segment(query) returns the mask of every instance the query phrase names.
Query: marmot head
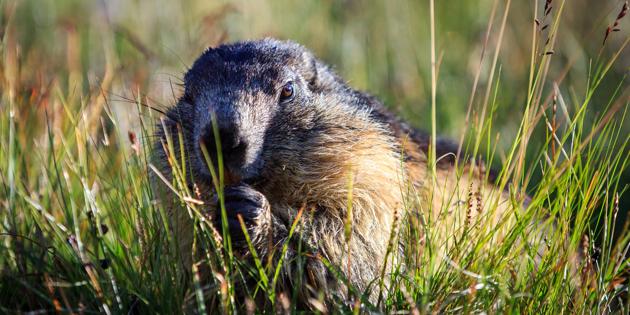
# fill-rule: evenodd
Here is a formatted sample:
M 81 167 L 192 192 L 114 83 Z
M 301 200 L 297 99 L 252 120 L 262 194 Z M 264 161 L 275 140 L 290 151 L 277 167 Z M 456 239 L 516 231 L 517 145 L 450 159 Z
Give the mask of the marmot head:
M 214 114 L 226 170 L 232 176 L 245 180 L 257 177 L 266 164 L 264 150 L 271 145 L 269 138 L 270 130 L 280 125 L 286 125 L 288 134 L 283 135 L 287 141 L 308 124 L 305 114 L 291 122 L 288 113 L 307 112 L 317 94 L 334 85 L 335 77 L 299 44 L 266 39 L 260 41 L 242 42 L 207 49 L 197 60 L 185 76 L 185 91 L 181 101 L 188 103 L 194 108 L 194 122 L 183 122 L 194 124 L 192 141 L 200 174 L 209 175 L 201 149 L 201 145 L 205 145 L 212 159 L 216 160 L 217 151 L 212 118 Z
M 348 184 L 348 171 L 357 168 L 378 169 L 379 162 L 396 153 L 386 127 L 371 119 L 371 109 L 365 102 L 327 67 L 302 46 L 292 42 L 265 39 L 224 45 L 206 50 L 195 62 L 185 76 L 185 91 L 176 108 L 185 108 L 190 121 L 179 122 L 193 127 L 187 136 L 187 149 L 194 173 L 207 183 L 211 183 L 209 169 L 200 147 L 205 146 L 212 160 L 217 161 L 215 137 L 219 137 L 228 185 L 241 181 L 264 187 L 259 189 L 269 194 L 287 193 L 302 194 L 324 193 Z M 379 147 L 384 150 L 385 157 L 379 155 Z M 288 196 L 277 196 L 285 201 Z

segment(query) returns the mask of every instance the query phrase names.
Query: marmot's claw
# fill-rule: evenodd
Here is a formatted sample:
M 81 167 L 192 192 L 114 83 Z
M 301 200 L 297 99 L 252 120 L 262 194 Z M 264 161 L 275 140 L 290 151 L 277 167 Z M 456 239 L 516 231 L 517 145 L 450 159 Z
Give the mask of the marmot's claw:
M 242 184 L 237 186 L 226 187 L 224 190 L 224 200 L 227 217 L 228 229 L 233 244 L 247 246 L 240 221 L 238 218 L 239 214 L 242 218 L 251 240 L 255 241 L 258 237 L 263 226 L 268 222 L 270 211 L 268 202 L 265 196 L 250 186 Z M 222 224 L 220 212 L 216 216 L 218 228 L 222 232 Z

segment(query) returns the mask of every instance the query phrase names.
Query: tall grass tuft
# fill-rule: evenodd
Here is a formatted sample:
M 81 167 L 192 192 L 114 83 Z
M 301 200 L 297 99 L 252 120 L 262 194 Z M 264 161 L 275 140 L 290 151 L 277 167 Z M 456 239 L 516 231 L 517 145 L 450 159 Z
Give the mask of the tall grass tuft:
M 134 45 L 151 63 L 156 54 L 131 33 L 109 25 L 105 18 L 93 25 L 116 37 L 106 40 L 102 79 L 94 84 L 79 68 L 84 59 L 71 51 L 81 45 L 97 45 L 68 26 L 67 62 L 60 66 L 35 63 L 21 53 L 30 43 L 19 41 L 19 2 L 1 2 L 0 86 L 0 313 L 166 313 L 299 312 L 295 292 L 277 292 L 281 260 L 261 261 L 256 255 L 253 266 L 244 264 L 234 257 L 229 237 L 224 238 L 204 216 L 198 192 L 189 188 L 185 156 L 176 156 L 173 140 L 164 143 L 173 172 L 172 182 L 158 172 L 151 159 L 154 125 L 160 127 L 161 106 L 147 96 L 151 91 L 135 89 L 124 116 L 112 106 L 114 77 L 139 57 L 117 60 L 115 50 Z M 588 64 L 584 86 L 564 85 L 564 75 L 550 78 L 550 71 L 558 62 L 568 72 L 575 61 L 555 60 L 567 1 L 547 0 L 540 7 L 536 0 L 531 26 L 529 73 L 521 88 L 524 96 L 518 103 L 504 102 L 506 76 L 500 57 L 514 3 L 493 1 L 471 90 L 466 90 L 468 108 L 457 154 L 480 169 L 484 177 L 509 192 L 516 211 L 497 224 L 474 222 L 472 212 L 493 211 L 497 198 L 482 196 L 471 187 L 464 187 L 469 197 L 460 210 L 466 212 L 465 231 L 450 231 L 459 236 L 445 243 L 438 235 L 455 227 L 434 225 L 433 210 L 419 207 L 420 196 L 407 201 L 405 213 L 400 213 L 390 242 L 407 241 L 402 252 L 390 250 L 383 270 L 393 281 L 375 280 L 370 289 L 377 291 L 378 303 L 369 303 L 370 293 L 348 288 L 352 303 L 340 300 L 329 306 L 324 301 L 325 291 L 311 303 L 316 312 L 444 313 L 449 312 L 588 313 L 629 312 L 630 298 L 628 292 L 630 236 L 620 200 L 627 195 L 628 183 L 623 177 L 630 161 L 630 136 L 628 132 L 629 89 L 625 76 L 609 83 L 615 64 L 623 61 L 630 40 L 622 27 L 628 4 L 622 4 L 607 28 L 602 28 L 603 45 L 616 45 L 612 50 L 603 48 Z M 190 276 L 182 267 L 177 235 L 173 231 L 165 208 L 151 187 L 151 178 L 164 181 L 196 224 Z M 439 108 L 448 105 L 438 92 L 449 87 L 448 79 L 438 80 L 442 56 L 434 31 L 439 29 L 441 9 L 430 0 L 431 54 L 431 133 L 437 134 Z M 207 158 L 218 194 L 224 230 L 227 225 L 223 195 L 223 166 L 220 158 L 216 166 Z M 496 126 L 497 116 L 506 113 L 517 115 L 513 134 L 500 133 Z M 233 9 L 228 5 L 203 23 L 214 24 Z M 518 223 L 497 242 L 502 224 L 509 219 Z M 290 236 L 300 224 L 304 208 L 290 227 Z M 254 285 L 238 293 L 240 283 L 253 280 Z M 440 159 L 432 148 L 431 170 Z M 485 50 L 493 52 L 489 70 L 485 58 Z M 350 267 L 350 259 L 344 267 L 323 263 L 333 270 Z M 458 176 L 466 177 L 464 165 L 457 165 Z M 35 76 L 37 65 L 46 68 L 43 76 Z M 347 220 L 346 238 L 351 238 L 351 220 Z M 533 245 L 518 241 L 533 236 Z M 127 120 L 135 121 L 138 128 L 130 129 Z M 260 300 L 268 309 L 255 309 Z M 347 198 L 351 209 L 352 193 Z

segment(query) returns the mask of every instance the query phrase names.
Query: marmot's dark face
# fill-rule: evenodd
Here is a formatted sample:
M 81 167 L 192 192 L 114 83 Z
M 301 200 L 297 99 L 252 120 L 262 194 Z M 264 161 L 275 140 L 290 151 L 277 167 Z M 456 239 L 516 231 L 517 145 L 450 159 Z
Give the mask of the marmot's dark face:
M 294 43 L 267 39 L 258 41 L 230 44 L 206 50 L 185 75 L 185 92 L 181 100 L 194 108 L 193 122 L 183 122 L 194 126 L 190 145 L 195 148 L 189 151 L 196 172 L 209 179 L 210 175 L 201 147 L 205 146 L 216 168 L 217 157 L 216 136 L 220 139 L 222 154 L 228 181 L 252 181 L 262 176 L 267 167 L 286 167 L 287 162 L 282 161 L 283 152 L 290 151 L 293 160 L 301 155 L 299 142 L 313 137 L 313 131 L 317 129 L 318 113 L 317 105 L 322 91 L 331 91 L 341 83 L 304 48 Z M 212 116 L 216 117 L 215 125 L 218 135 L 213 130 Z

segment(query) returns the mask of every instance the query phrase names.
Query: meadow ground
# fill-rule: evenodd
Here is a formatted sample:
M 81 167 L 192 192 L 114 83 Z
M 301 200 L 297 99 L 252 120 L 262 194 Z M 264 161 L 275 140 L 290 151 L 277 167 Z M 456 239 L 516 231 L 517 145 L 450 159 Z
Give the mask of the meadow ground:
M 204 48 L 229 41 L 270 36 L 295 40 L 310 48 L 354 86 L 377 95 L 386 105 L 416 127 L 450 136 L 461 143 L 464 158 L 482 156 L 500 175 L 498 182 L 512 193 L 515 202 L 527 193 L 532 201 L 520 215 L 525 218 L 543 214 L 560 228 L 540 241 L 549 250 L 538 265 L 523 259 L 523 248 L 514 240 L 480 251 L 492 236 L 493 228 L 484 235 L 466 235 L 446 248 L 449 259 L 438 259 L 431 252 L 444 244 L 425 243 L 425 251 L 402 254 L 418 256 L 417 265 L 389 270 L 394 281 L 383 289 L 390 293 L 378 303 L 369 303 L 362 292 L 355 292 L 358 303 L 329 305 L 329 312 L 399 311 L 403 313 L 456 312 L 583 313 L 628 312 L 629 236 L 628 232 L 630 139 L 628 75 L 630 30 L 627 5 L 617 0 L 531 1 L 490 0 L 470 1 L 436 1 L 433 13 L 429 1 L 181 1 L 148 1 L 0 0 L 0 311 L 115 313 L 234 311 L 244 306 L 234 299 L 234 283 L 249 273 L 261 279 L 255 297 L 268 299 L 271 309 L 295 311 L 292 292 L 276 292 L 272 282 L 275 265 L 253 270 L 238 264 L 225 249 L 217 249 L 205 263 L 212 265 L 212 279 L 187 279 L 179 265 L 173 237 L 168 235 L 163 207 L 156 203 L 148 182 L 153 127 L 163 109 L 177 101 L 183 72 Z M 585 254 L 573 275 L 571 262 L 580 252 Z M 412 225 L 401 225 L 401 234 L 413 230 Z M 525 232 L 525 226 L 513 230 L 514 235 Z

